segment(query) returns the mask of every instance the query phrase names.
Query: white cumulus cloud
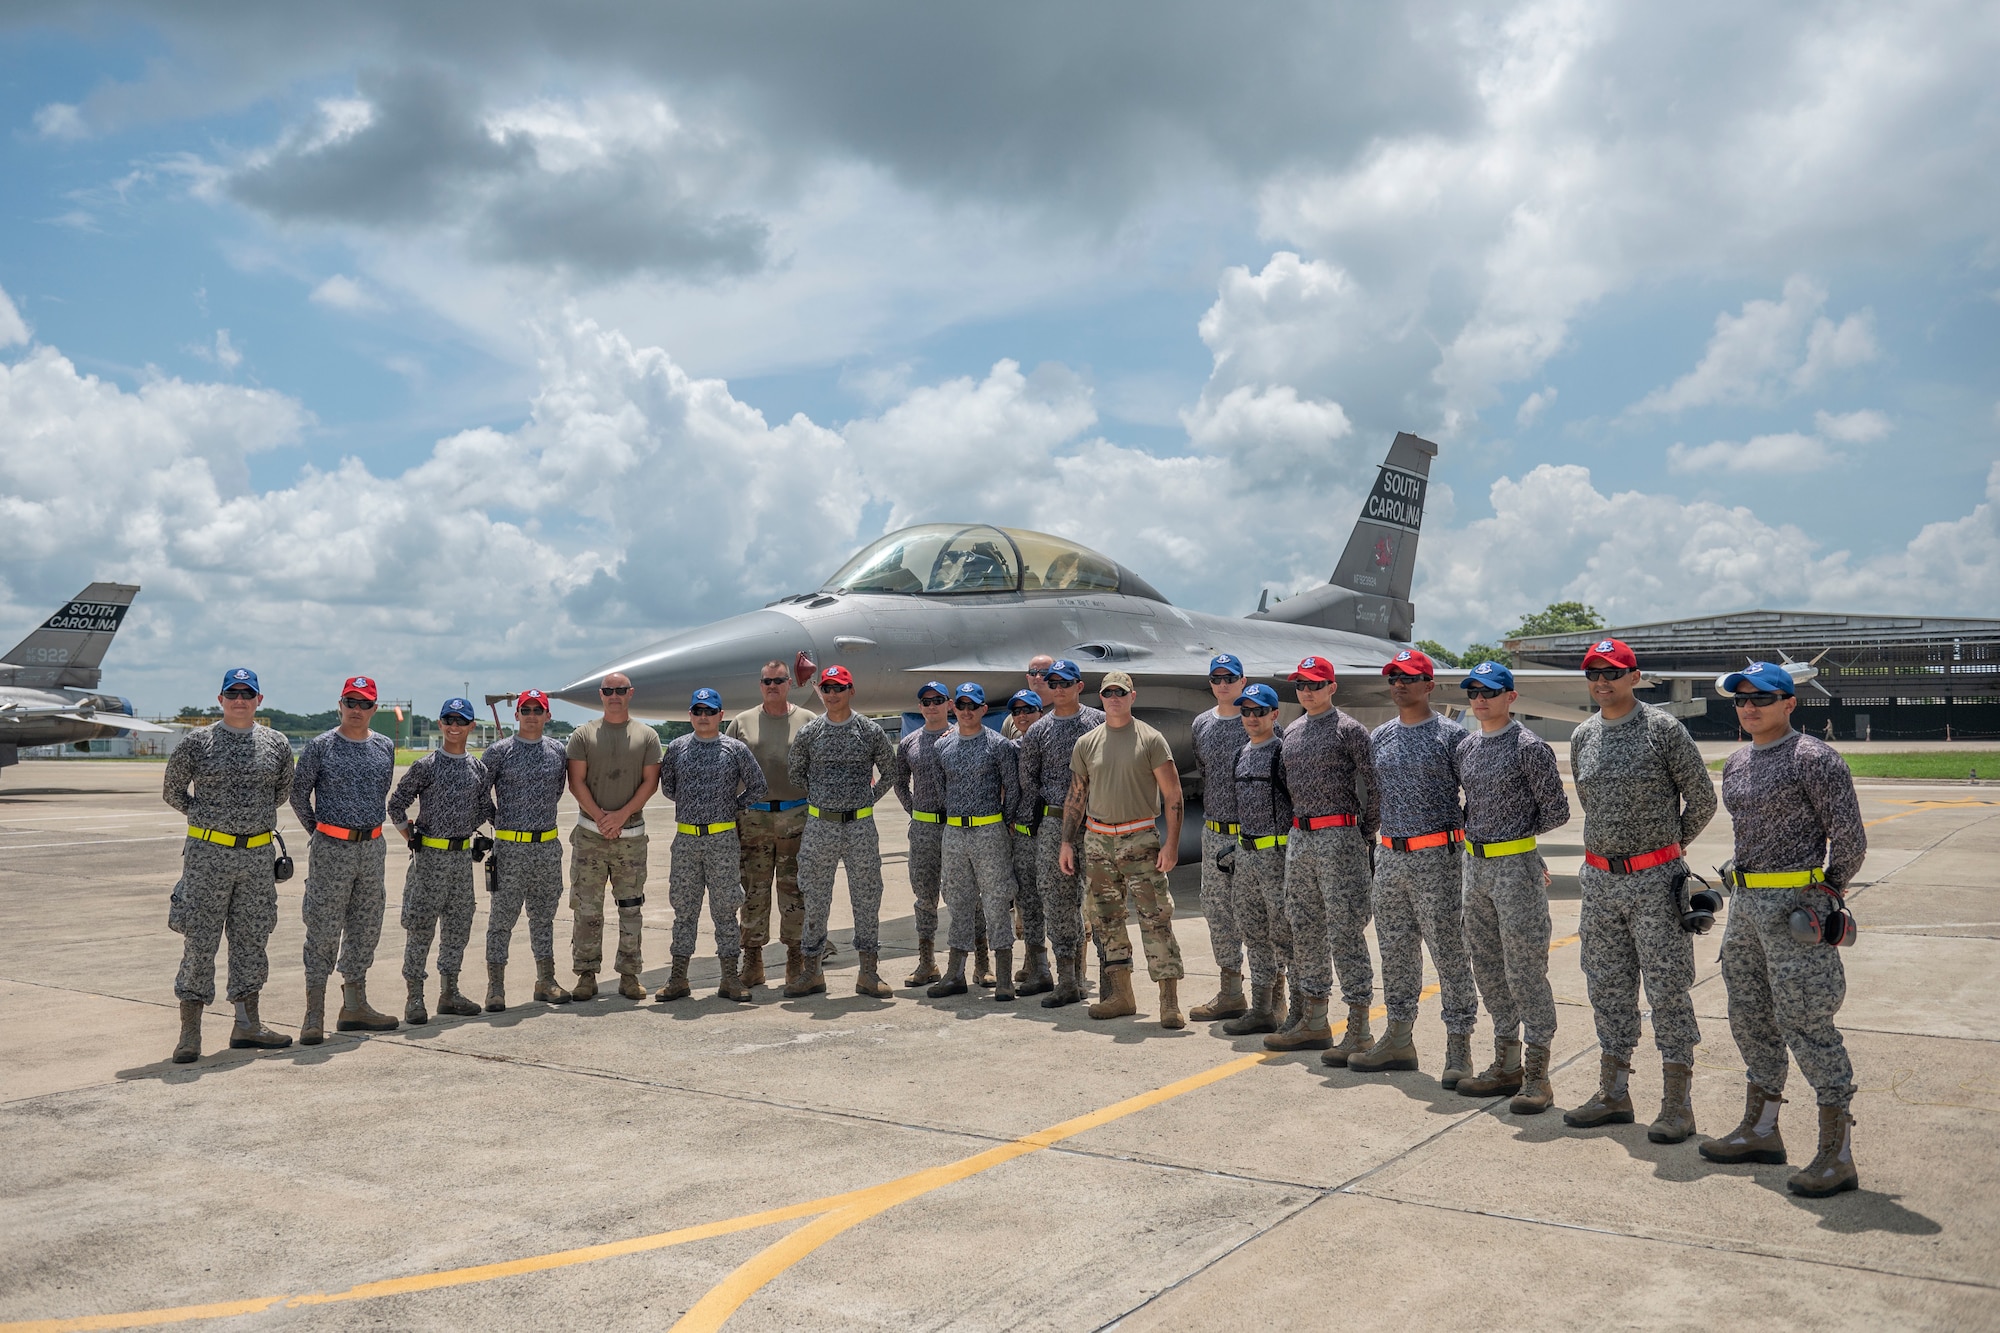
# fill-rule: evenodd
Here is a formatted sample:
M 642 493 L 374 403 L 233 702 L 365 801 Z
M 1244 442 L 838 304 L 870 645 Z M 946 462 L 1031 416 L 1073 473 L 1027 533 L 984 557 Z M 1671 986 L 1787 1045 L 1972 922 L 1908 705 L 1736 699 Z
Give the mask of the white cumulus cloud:
M 1698 365 L 1671 385 L 1652 391 L 1631 409 L 1640 413 L 1667 413 L 1720 404 L 1773 403 L 1822 382 L 1830 374 L 1871 360 L 1878 354 L 1868 311 L 1850 315 L 1836 323 L 1821 313 L 1829 296 L 1824 287 L 1801 275 L 1787 280 L 1780 300 L 1746 300 L 1738 314 L 1720 313 L 1714 332 Z
M 1708 472 L 1719 469 L 1734 473 L 1767 473 L 1812 471 L 1826 466 L 1836 458 L 1820 438 L 1795 432 L 1787 432 L 1753 437 L 1746 442 L 1716 441 L 1698 447 L 1675 442 L 1668 450 L 1669 465 L 1675 472 L 1688 473 Z
M 318 304 L 343 311 L 356 312 L 379 309 L 384 304 L 379 297 L 357 280 L 344 274 L 333 274 L 323 281 L 310 294 L 309 299 Z
M 0 347 L 24 344 L 30 340 L 31 334 L 30 329 L 5 289 L 0 289 Z

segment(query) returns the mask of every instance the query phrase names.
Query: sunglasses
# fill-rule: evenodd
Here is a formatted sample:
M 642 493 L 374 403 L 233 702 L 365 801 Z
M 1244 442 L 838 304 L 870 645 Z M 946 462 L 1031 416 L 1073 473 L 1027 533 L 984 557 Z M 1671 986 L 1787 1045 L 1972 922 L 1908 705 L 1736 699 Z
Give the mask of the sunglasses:
M 928 708 L 942 706 L 950 702 L 945 696 L 920 696 L 919 700 L 920 706 Z
M 1739 709 L 1746 708 L 1761 708 L 1775 705 L 1784 699 L 1791 697 L 1780 694 L 1764 693 L 1738 694 L 1734 696 L 1734 706 Z
M 1053 689 L 1063 689 L 1076 687 L 1081 684 L 1080 679 L 1073 679 L 1060 676 L 1049 675 L 1045 678 L 1047 687 Z
M 714 716 L 719 714 L 721 710 L 717 708 L 705 706 L 696 706 L 689 710 L 691 716 Z
M 255 691 L 244 689 L 229 689 L 222 692 L 222 698 L 234 700 L 251 700 L 258 697 Z
M 1048 669 L 1029 669 L 1025 674 L 1031 678 L 1045 678 L 1048 674 Z
M 614 697 L 625 696 L 631 692 L 632 687 L 628 686 L 616 687 L 600 686 L 600 695 Z
M 835 694 L 849 691 L 851 687 L 847 685 L 831 682 L 824 682 L 819 687 L 822 694 Z
M 1466 686 L 1466 692 L 1469 697 L 1475 699 L 1493 699 L 1501 696 L 1505 691 L 1499 689 L 1476 685 Z
M 1239 712 L 1244 716 L 1255 718 L 1262 718 L 1277 710 L 1263 705 L 1240 705 Z
M 1020 716 L 1024 714 L 1038 714 L 1041 710 L 1029 705 L 1024 704 L 1015 706 L 1010 709 L 1010 713 L 1014 716 Z
M 1605 668 L 1591 668 L 1585 669 L 1584 674 L 1587 680 L 1594 682 L 1606 682 L 1621 679 L 1636 669 L 1619 667 L 1609 667 Z
M 517 709 L 518 715 L 545 715 L 548 710 L 537 704 L 526 704 Z
M 1211 685 L 1222 685 L 1234 683 L 1242 679 L 1241 676 L 1225 672 L 1209 674 L 1208 680 Z
M 1389 683 L 1392 689 L 1398 686 L 1411 686 L 1418 683 L 1428 683 L 1433 681 L 1433 675 L 1414 675 L 1403 673 L 1396 673 L 1389 678 Z
M 1300 691 L 1315 692 L 1329 687 L 1330 682 L 1299 679 L 1292 682 L 1295 689 Z
M 986 706 L 970 699 L 959 699 L 954 704 L 954 708 L 959 711 L 973 711 Z
M 376 702 L 364 699 L 352 698 L 344 698 L 339 701 L 343 707 L 360 711 L 370 711 L 377 707 Z M 237 696 L 232 690 L 231 697 L 255 697 L 248 695 Z
M 1128 696 L 1130 692 L 1122 687 L 1112 687 L 1099 690 L 1100 698 L 1123 698 Z
M 777 687 L 789 684 L 788 678 L 782 677 L 776 678 L 760 677 L 760 685 L 764 687 Z
M 452 715 L 439 718 L 439 726 L 456 727 L 471 727 L 474 723 L 473 719 L 460 717 L 456 715 Z

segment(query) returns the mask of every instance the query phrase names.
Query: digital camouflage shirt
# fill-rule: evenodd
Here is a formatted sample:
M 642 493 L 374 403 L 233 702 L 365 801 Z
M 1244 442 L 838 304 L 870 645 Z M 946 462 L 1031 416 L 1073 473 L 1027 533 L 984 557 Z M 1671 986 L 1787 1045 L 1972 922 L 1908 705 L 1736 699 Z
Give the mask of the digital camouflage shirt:
M 1066 801 L 1071 779 L 1070 759 L 1076 743 L 1080 738 L 1104 722 L 1106 715 L 1099 709 L 1083 705 L 1076 715 L 1064 719 L 1050 711 L 1031 725 L 1021 742 L 1020 767 L 1024 795 L 1033 801 L 1061 809 Z
M 1384 836 L 1408 838 L 1464 827 L 1460 798 L 1459 748 L 1467 738 L 1464 729 L 1436 713 L 1425 721 L 1411 726 L 1395 718 L 1376 727 L 1370 735 L 1374 776 L 1381 790 L 1380 831 Z
M 274 831 L 277 810 L 289 797 L 294 777 L 294 760 L 288 740 L 261 724 L 241 731 L 219 722 L 189 731 L 169 757 L 164 778 L 163 800 L 186 816 L 191 826 L 237 835 Z
M 491 821 L 495 830 L 541 833 L 557 828 L 560 802 L 567 789 L 567 757 L 564 742 L 547 736 L 531 742 L 513 735 L 484 750 L 481 759 L 485 774 L 481 790 L 480 822 Z
M 1572 777 L 1584 812 L 1584 843 L 1589 851 L 1603 857 L 1637 855 L 1676 843 L 1686 848 L 1710 822 L 1717 807 L 1717 799 L 1699 750 L 1680 721 L 1664 711 L 1642 702 L 1622 717 L 1608 723 L 1599 712 L 1580 724 L 1570 741 Z
M 1825 743 L 1795 731 L 1768 746 L 1747 746 L 1732 753 L 1724 767 L 1721 797 L 1733 820 L 1735 868 L 1749 872 L 1772 872 L 1808 869 L 1825 864 L 1827 884 L 1843 890 L 1864 861 L 1867 841 L 1851 773 L 1837 752 Z
M 788 753 L 787 765 L 790 782 L 806 791 L 809 804 L 824 810 L 846 812 L 868 807 L 894 784 L 895 747 L 879 724 L 861 714 L 853 714 L 843 723 L 832 723 L 823 715 L 813 717 L 800 731 Z
M 1285 771 L 1296 814 L 1303 818 L 1342 813 L 1355 816 L 1362 835 L 1373 838 L 1381 822 L 1380 802 L 1369 730 L 1358 721 L 1335 707 L 1319 715 L 1304 714 L 1283 729 Z
M 348 740 L 334 728 L 310 739 L 299 754 L 290 803 L 302 827 L 310 832 L 319 821 L 350 830 L 378 827 L 384 822 L 385 803 L 394 780 L 395 748 L 393 739 L 372 731 L 363 741 Z
M 1191 726 L 1197 764 L 1202 780 L 1202 801 L 1206 820 L 1225 824 L 1237 822 L 1234 771 L 1236 755 L 1249 740 L 1241 716 L 1223 717 L 1214 707 L 1197 716 Z
M 413 802 L 419 807 L 414 825 L 421 836 L 456 839 L 471 836 L 482 820 L 481 789 L 486 777 L 483 763 L 469 754 L 452 755 L 438 749 L 423 755 L 405 772 L 388 801 L 388 815 L 399 828 L 408 822 L 408 813 Z
M 745 742 L 724 735 L 707 741 L 688 733 L 678 737 L 666 747 L 660 772 L 660 793 L 674 803 L 676 822 L 701 825 L 734 821 L 750 803 L 765 800 L 766 780 L 755 755 Z
M 1459 765 L 1465 805 L 1465 831 L 1469 840 L 1481 843 L 1506 842 L 1545 833 L 1566 824 L 1571 813 L 1555 756 L 1549 744 L 1516 720 L 1497 732 L 1470 731 L 1459 751 Z

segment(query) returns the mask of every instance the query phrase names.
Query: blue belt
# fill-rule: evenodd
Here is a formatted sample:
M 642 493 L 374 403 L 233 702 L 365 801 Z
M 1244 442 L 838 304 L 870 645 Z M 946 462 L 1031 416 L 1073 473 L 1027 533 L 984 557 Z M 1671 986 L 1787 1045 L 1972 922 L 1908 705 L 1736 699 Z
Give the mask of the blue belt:
M 751 810 L 763 812 L 782 812 L 802 807 L 807 803 L 803 798 L 798 800 L 770 802 L 754 802 L 749 804 L 747 808 Z

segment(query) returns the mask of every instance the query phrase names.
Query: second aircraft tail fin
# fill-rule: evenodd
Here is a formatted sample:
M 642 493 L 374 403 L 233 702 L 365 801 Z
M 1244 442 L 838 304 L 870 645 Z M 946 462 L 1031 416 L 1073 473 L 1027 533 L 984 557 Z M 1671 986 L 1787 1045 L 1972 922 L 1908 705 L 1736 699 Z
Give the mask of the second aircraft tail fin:
M 80 592 L 17 645 L 0 657 L 0 671 L 11 677 L 12 683 L 22 686 L 96 688 L 102 675 L 98 668 L 140 587 L 97 581 Z

